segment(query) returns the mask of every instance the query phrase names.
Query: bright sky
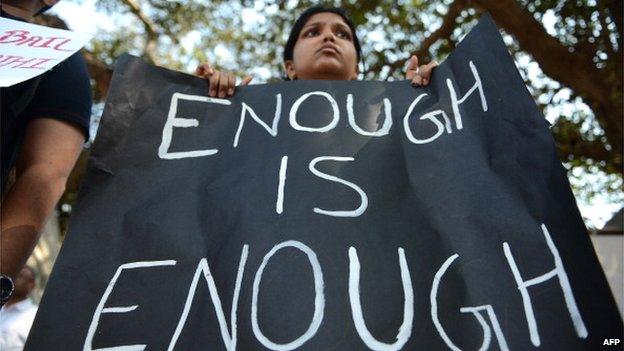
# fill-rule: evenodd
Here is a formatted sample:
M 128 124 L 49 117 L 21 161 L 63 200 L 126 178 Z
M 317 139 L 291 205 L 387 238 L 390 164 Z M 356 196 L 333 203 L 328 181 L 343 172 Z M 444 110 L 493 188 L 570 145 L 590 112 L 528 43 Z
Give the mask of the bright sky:
M 84 0 L 80 4 L 70 1 L 61 1 L 50 11 L 62 18 L 69 26 L 74 31 L 90 33 L 96 37 L 101 30 L 112 30 L 132 19 L 127 16 L 117 16 L 111 17 L 96 11 L 94 0 Z M 591 203 L 578 202 L 582 216 L 588 219 L 587 223 L 596 228 L 601 228 L 611 217 L 617 211 L 621 208 L 622 204 L 609 202 L 606 196 L 596 196 Z M 536 77 L 540 74 L 539 66 L 527 56 L 526 61 L 518 63 L 529 66 L 529 76 Z M 223 61 L 234 60 L 231 54 L 224 46 L 216 46 L 215 55 Z M 181 40 L 181 44 L 190 48 L 196 42 L 201 39 L 198 33 L 192 33 Z M 551 12 L 544 15 L 544 21 L 547 31 L 553 31 L 556 15 Z M 546 117 L 552 124 L 561 111 L 552 111 Z M 565 107 L 589 110 L 587 105 L 575 103 Z M 253 10 L 246 9 L 245 18 L 254 17 Z M 261 77 L 265 75 L 268 77 L 268 72 L 259 72 Z M 374 39 L 374 33 L 372 33 L 369 39 Z M 565 95 L 560 98 L 566 99 Z M 565 94 L 565 89 L 562 94 Z
M 100 29 L 111 30 L 115 29 L 115 21 L 110 17 L 100 12 L 96 11 L 94 0 L 85 0 L 81 5 L 74 2 L 66 1 L 61 1 L 50 10 L 50 12 L 65 20 L 70 28 L 75 31 L 88 33 L 95 36 Z

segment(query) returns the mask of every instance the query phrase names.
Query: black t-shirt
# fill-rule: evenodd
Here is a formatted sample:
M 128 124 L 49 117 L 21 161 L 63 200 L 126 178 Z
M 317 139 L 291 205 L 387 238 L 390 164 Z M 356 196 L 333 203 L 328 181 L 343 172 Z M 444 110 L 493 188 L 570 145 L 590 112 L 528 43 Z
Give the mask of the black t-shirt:
M 91 94 L 90 79 L 84 59 L 80 53 L 76 53 L 49 71 L 37 77 L 10 87 L 0 89 L 1 130 L 1 175 L 2 193 L 4 193 L 8 176 L 18 157 L 26 129 L 30 121 L 37 118 L 50 118 L 70 122 L 82 129 L 87 140 L 89 136 L 89 126 L 92 102 Z M 16 20 L 21 20 L 2 11 L 0 16 Z

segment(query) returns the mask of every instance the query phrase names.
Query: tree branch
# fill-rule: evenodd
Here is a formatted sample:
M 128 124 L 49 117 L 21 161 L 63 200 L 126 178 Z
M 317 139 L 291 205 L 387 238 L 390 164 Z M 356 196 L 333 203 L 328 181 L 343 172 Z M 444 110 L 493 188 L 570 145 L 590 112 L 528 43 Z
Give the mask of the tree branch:
M 465 0 L 456 0 L 450 5 L 449 5 L 447 13 L 442 18 L 442 23 L 440 27 L 432 33 L 425 39 L 417 50 L 406 57 L 398 60 L 388 65 L 386 65 L 382 62 L 378 65 L 369 67 L 368 71 L 380 70 L 382 66 L 387 66 L 390 70 L 388 76 L 392 76 L 394 72 L 403 68 L 412 55 L 416 55 L 420 60 L 426 57 L 430 57 L 429 48 L 441 39 L 445 39 L 452 42 L 450 38 L 456 25 L 455 20 L 459 15 L 465 6 Z
M 142 11 L 140 6 L 136 0 L 122 0 L 122 3 L 126 5 L 133 14 L 142 22 L 147 35 L 144 53 L 151 62 L 157 63 L 157 59 L 155 53 L 157 43 L 160 33 L 156 24 Z
M 429 50 L 431 46 L 441 39 L 445 39 L 452 42 L 450 38 L 455 28 L 456 24 L 455 20 L 460 15 L 461 11 L 465 8 L 466 4 L 464 0 L 456 0 L 450 5 L 446 14 L 442 18 L 442 23 L 440 27 L 426 38 L 414 54 L 420 57 L 429 56 Z
M 497 23 L 508 33 L 514 36 L 518 41 L 522 50 L 530 54 L 539 63 L 542 70 L 553 79 L 570 88 L 587 102 L 594 112 L 597 120 L 605 131 L 607 139 L 614 149 L 614 153 L 621 153 L 623 149 L 621 137 L 622 133 L 622 120 L 623 108 L 621 103 L 622 93 L 620 77 L 605 69 L 598 69 L 593 61 L 593 56 L 583 54 L 563 45 L 558 40 L 547 33 L 540 22 L 516 0 L 473 0 L 474 3 L 489 11 Z
M 610 174 L 622 172 L 623 160 L 621 155 L 613 152 L 612 150 L 608 150 L 603 142 L 599 140 L 586 140 L 579 132 L 579 126 L 567 121 L 561 124 L 562 119 L 553 126 L 557 150 L 562 161 L 572 161 L 577 160 L 582 162 L 587 159 L 591 159 L 597 164 L 603 163 L 600 168 L 605 172 Z
M 177 33 L 172 32 L 170 27 L 166 26 L 160 25 L 161 30 L 166 34 L 175 45 L 179 45 L 180 43 Z M 149 4 L 153 7 L 167 12 L 172 10 L 166 6 L 164 6 L 162 0 L 148 0 Z M 173 3 L 171 4 L 177 8 L 172 11 L 177 11 L 177 9 L 182 7 L 186 5 L 178 3 Z

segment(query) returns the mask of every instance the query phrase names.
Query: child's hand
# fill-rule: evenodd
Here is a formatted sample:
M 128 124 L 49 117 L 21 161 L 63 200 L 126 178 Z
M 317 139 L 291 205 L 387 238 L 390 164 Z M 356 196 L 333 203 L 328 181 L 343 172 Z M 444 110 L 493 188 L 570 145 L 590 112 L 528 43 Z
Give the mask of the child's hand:
M 205 78 L 208 82 L 208 96 L 223 98 L 232 96 L 234 94 L 236 85 L 235 86 L 236 78 L 231 72 L 224 72 L 213 69 L 209 63 L 202 63 L 197 68 L 195 74 L 200 77 Z M 249 84 L 253 77 L 248 75 L 242 78 L 240 85 L 244 86 Z
M 418 59 L 414 54 L 410 59 L 406 71 L 406 79 L 410 79 L 413 86 L 424 86 L 428 85 L 430 81 L 432 70 L 439 65 L 435 60 L 425 65 L 418 66 Z

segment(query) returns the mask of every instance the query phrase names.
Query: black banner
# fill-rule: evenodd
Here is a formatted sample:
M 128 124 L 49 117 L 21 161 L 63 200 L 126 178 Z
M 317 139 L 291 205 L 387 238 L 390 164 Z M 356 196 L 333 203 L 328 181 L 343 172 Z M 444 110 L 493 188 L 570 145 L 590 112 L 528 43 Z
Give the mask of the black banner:
M 486 16 L 433 74 L 430 86 L 414 88 L 408 82 L 344 81 L 300 81 L 241 87 L 231 99 L 208 98 L 205 80 L 149 65 L 134 57 L 124 56 L 117 64 L 104 115 L 68 235 L 53 271 L 26 350 L 532 350 L 598 350 L 605 339 L 622 337 L 622 322 L 574 201 L 547 124 L 538 111 L 490 17 Z

